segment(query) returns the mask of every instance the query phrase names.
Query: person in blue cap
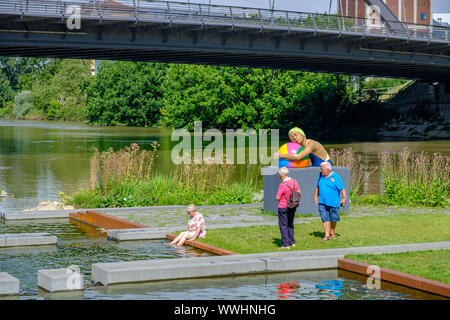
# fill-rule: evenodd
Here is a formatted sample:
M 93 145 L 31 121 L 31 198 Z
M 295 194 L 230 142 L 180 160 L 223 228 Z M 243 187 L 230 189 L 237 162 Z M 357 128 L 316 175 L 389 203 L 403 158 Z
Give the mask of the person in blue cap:
M 299 151 L 297 154 L 287 154 L 275 153 L 275 159 L 282 158 L 292 161 L 300 160 L 304 158 L 309 155 L 311 162 L 311 166 L 316 167 L 320 167 L 321 162 L 329 162 L 332 166 L 332 162 L 327 152 L 323 146 L 318 142 L 311 139 L 307 139 L 305 134 L 303 130 L 297 127 L 293 127 L 289 132 L 289 137 L 291 141 L 299 144 L 304 147 L 304 150 Z

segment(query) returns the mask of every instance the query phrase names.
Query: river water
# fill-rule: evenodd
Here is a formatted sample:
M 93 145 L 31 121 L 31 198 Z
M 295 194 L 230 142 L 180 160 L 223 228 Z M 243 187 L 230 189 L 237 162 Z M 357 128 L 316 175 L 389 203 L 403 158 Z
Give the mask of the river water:
M 89 184 L 89 163 L 95 146 L 100 152 L 111 148 L 115 150 L 133 143 L 138 143 L 142 149 L 151 149 L 151 143 L 157 141 L 161 145 L 159 151 L 160 156 L 157 160 L 156 169 L 165 172 L 170 172 L 175 165 L 171 162 L 171 149 L 178 142 L 171 142 L 171 132 L 165 129 L 157 128 L 103 127 L 88 126 L 83 124 L 63 122 L 6 120 L 0 120 L 0 189 L 14 196 L 5 198 L 0 203 L 0 210 L 19 210 L 36 207 L 40 201 L 59 200 L 58 193 L 61 191 L 69 195 L 82 188 L 87 188 Z M 354 151 L 361 153 L 364 164 L 369 166 L 378 164 L 377 153 L 384 151 L 400 151 L 406 146 L 413 152 L 425 151 L 430 153 L 439 152 L 445 155 L 450 155 L 450 140 L 441 140 L 437 141 L 394 141 L 372 142 L 353 142 L 331 143 L 322 142 L 326 149 L 342 149 L 346 147 L 352 147 Z M 379 191 L 381 178 L 380 173 L 376 173 L 365 182 L 364 192 L 375 192 Z M 280 144 L 287 142 L 287 137 L 280 137 Z

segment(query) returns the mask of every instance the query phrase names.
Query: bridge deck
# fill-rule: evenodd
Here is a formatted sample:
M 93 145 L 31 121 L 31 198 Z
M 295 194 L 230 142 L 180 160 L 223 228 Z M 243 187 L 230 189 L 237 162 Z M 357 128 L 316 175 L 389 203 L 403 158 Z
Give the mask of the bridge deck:
M 404 30 L 390 29 L 388 21 L 375 22 L 359 18 L 310 13 L 165 1 L 140 2 L 136 1 L 108 1 L 6 0 L 0 2 L 0 54 L 5 55 L 157 61 L 263 67 L 414 78 L 432 81 L 447 81 L 450 64 L 450 28 L 421 25 L 404 25 Z M 70 22 L 79 14 L 80 27 L 72 29 Z

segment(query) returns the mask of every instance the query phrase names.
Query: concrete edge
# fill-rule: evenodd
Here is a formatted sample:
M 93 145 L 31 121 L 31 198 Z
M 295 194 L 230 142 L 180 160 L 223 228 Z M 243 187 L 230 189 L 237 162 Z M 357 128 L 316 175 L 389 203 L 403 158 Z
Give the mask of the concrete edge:
M 381 281 L 386 281 L 404 286 L 423 291 L 428 292 L 450 298 L 450 285 L 445 283 L 429 279 L 382 267 L 379 267 L 380 271 L 379 275 Z M 338 268 L 344 270 L 360 274 L 366 276 L 371 276 L 375 278 L 377 274 L 373 274 L 373 269 L 368 267 L 372 266 L 366 263 L 344 258 L 338 258 Z
M 249 257 L 245 255 L 224 256 L 192 258 L 179 258 L 168 261 L 151 260 L 110 263 L 97 263 L 92 265 L 92 282 L 96 285 L 100 284 L 106 286 L 115 284 L 132 283 L 198 278 L 231 276 L 280 272 L 287 272 L 315 270 L 337 269 L 337 259 L 342 257 L 342 255 L 320 256 L 296 256 L 276 257 L 265 254 L 262 254 L 258 257 Z

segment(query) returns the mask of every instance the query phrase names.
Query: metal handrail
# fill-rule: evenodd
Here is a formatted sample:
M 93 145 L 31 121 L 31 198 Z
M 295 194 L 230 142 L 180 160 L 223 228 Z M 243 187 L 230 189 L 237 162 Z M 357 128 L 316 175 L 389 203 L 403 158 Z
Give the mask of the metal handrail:
M 191 2 L 164 1 L 158 0 L 147 2 L 143 2 L 136 0 L 125 0 L 114 3 L 103 0 L 2 0 L 0 4 L 0 14 L 16 14 L 22 16 L 44 16 L 65 18 L 66 9 L 70 6 L 80 6 L 82 19 L 92 19 L 105 20 L 109 19 L 148 22 L 158 22 L 170 20 L 170 24 L 186 24 L 191 23 L 205 25 L 218 25 L 242 28 L 257 28 L 261 30 L 280 29 L 286 29 L 290 32 L 310 30 L 315 33 L 320 32 L 332 31 L 341 34 L 360 34 L 366 36 L 395 37 L 413 39 L 424 41 L 445 41 L 450 43 L 450 32 L 448 27 L 416 24 L 403 24 L 405 31 L 389 30 L 387 21 L 383 21 L 378 25 L 371 25 L 369 19 L 363 18 L 283 10 L 274 10 L 258 8 L 205 4 L 195 3 L 194 9 Z

